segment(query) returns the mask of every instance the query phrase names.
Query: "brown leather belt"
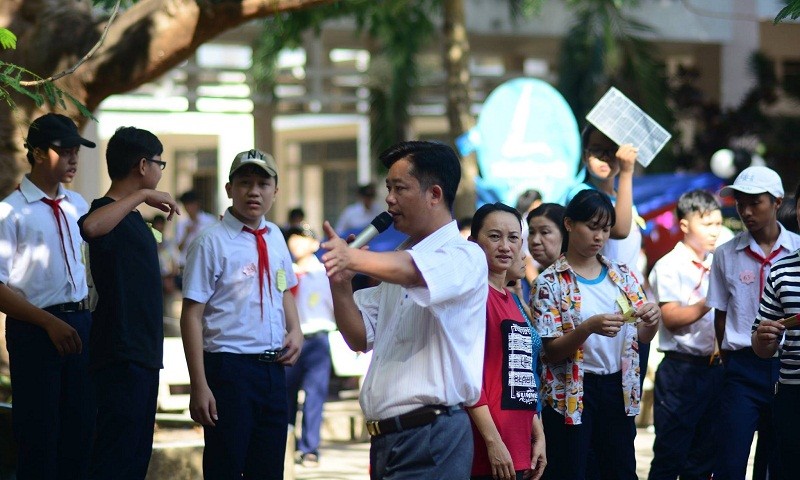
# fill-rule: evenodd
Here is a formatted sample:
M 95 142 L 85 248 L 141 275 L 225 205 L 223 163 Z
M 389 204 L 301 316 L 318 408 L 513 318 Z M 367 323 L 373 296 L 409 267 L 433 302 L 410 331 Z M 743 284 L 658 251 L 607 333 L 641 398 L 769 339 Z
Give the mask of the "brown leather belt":
M 427 425 L 433 423 L 439 415 L 446 414 L 450 414 L 455 411 L 463 409 L 461 405 L 450 406 L 434 405 L 422 407 L 404 414 L 382 420 L 374 420 L 366 421 L 367 430 L 371 436 L 379 436 L 398 432 Z

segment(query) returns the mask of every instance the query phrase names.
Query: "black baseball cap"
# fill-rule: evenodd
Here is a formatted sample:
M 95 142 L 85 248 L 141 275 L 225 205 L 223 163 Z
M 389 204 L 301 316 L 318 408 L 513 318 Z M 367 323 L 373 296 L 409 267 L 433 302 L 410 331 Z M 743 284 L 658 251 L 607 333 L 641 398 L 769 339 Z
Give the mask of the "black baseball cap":
M 91 148 L 96 148 L 95 143 L 82 137 L 79 133 L 75 124 L 70 118 L 60 114 L 53 113 L 49 113 L 35 119 L 30 125 L 26 142 L 27 148 L 32 149 L 37 147 L 41 148 L 53 146 L 70 148 L 82 145 Z

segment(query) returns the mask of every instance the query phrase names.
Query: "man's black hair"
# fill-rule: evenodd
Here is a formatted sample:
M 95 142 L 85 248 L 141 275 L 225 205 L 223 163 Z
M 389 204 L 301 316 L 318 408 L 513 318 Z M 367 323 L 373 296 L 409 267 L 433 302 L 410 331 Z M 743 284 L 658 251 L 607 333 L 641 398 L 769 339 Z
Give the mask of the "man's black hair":
M 446 206 L 451 212 L 461 175 L 461 167 L 459 159 L 453 149 L 446 145 L 438 142 L 422 141 L 408 141 L 399 143 L 380 153 L 379 160 L 388 169 L 399 160 L 406 159 L 412 164 L 411 175 L 418 180 L 423 191 L 435 185 L 439 185 L 443 191 Z

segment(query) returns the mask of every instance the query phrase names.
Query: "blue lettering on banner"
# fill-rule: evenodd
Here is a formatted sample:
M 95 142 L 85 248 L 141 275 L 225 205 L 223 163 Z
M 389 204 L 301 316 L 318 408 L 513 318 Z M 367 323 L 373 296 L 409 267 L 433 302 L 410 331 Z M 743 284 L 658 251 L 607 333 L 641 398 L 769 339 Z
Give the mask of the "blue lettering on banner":
M 527 189 L 536 189 L 541 193 L 545 202 L 559 202 L 575 182 L 575 176 L 580 160 L 580 136 L 576 120 L 568 104 L 556 89 L 544 81 L 530 78 L 520 78 L 503 83 L 490 94 L 483 106 L 476 127 L 458 138 L 457 145 L 463 156 L 475 150 L 481 176 L 475 180 L 478 193 L 478 205 L 498 201 L 514 205 L 518 196 Z

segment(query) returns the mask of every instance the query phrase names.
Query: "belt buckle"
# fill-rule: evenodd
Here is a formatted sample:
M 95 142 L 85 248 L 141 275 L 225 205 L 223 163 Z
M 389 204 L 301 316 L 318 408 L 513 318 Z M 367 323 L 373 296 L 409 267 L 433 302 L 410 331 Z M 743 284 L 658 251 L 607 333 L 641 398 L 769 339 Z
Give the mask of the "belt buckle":
M 258 360 L 262 362 L 268 363 L 272 363 L 276 360 L 278 355 L 278 351 L 273 351 L 268 350 L 259 354 Z
M 376 436 L 381 434 L 379 425 L 379 421 L 373 421 L 370 420 L 366 421 L 366 426 L 368 433 L 372 436 Z
M 259 353 L 258 360 L 266 363 L 272 363 L 276 362 L 286 353 L 288 349 L 287 347 L 284 347 L 280 349 L 270 350 L 266 350 L 260 354 Z

